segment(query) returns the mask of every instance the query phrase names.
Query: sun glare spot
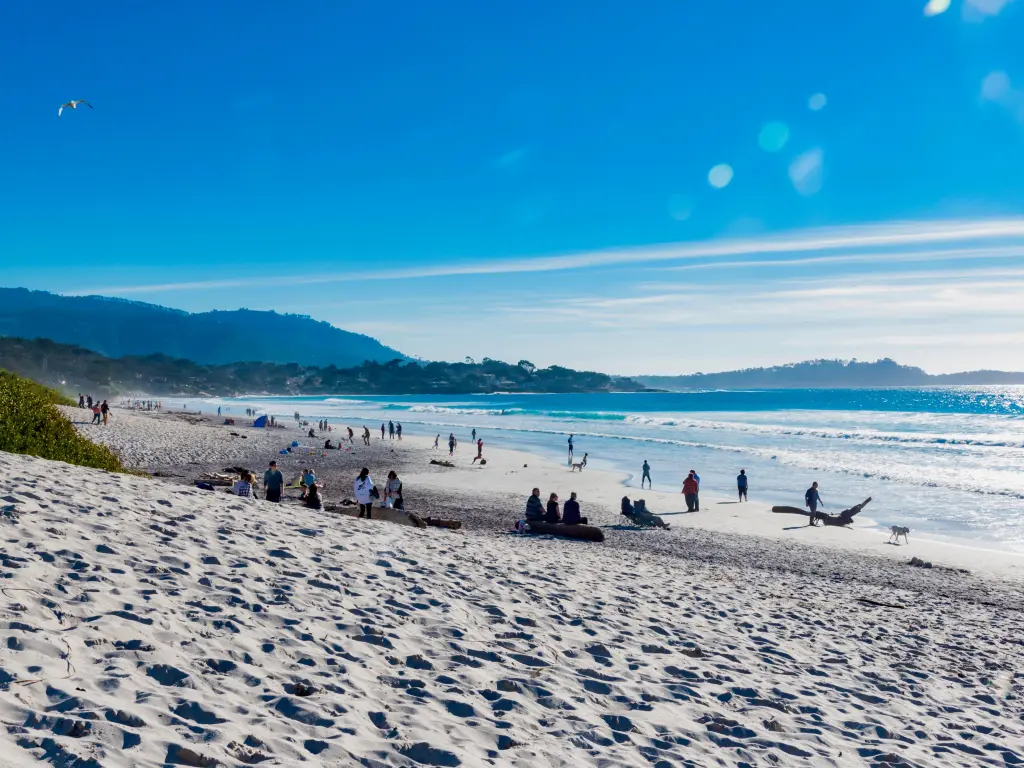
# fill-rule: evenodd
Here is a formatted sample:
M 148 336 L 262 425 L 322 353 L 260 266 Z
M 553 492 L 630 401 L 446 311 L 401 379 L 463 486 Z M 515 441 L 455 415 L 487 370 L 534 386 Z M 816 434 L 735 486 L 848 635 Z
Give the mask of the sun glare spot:
M 727 164 L 720 164 L 715 166 L 709 171 L 708 180 L 711 185 L 717 189 L 721 189 L 729 185 L 733 178 L 734 173 L 732 168 Z

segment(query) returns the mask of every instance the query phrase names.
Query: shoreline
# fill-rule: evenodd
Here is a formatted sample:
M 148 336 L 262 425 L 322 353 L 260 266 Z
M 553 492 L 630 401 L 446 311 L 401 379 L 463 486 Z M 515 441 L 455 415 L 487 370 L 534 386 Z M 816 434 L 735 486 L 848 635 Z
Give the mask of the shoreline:
M 429 458 L 448 459 L 444 435 L 437 451 L 432 450 L 433 438 L 419 434 L 405 434 L 402 441 L 379 440 L 379 429 L 371 432 L 371 448 L 361 447 L 361 424 L 351 423 L 356 433 L 354 454 L 329 452 L 326 461 L 321 456 L 309 460 L 321 478 L 329 478 L 326 501 L 337 502 L 341 497 L 351 497 L 350 480 L 340 466 L 353 465 L 352 478 L 358 470 L 356 457 L 364 456 L 377 483 L 382 484 L 385 471 L 371 465 L 376 462 L 398 470 L 409 494 L 430 490 L 435 496 L 430 505 L 457 509 L 456 499 L 499 497 L 491 503 L 500 509 L 504 526 L 485 521 L 489 532 L 509 530 L 522 513 L 531 488 L 540 486 L 543 500 L 554 490 L 563 503 L 572 491 L 578 492 L 584 516 L 594 509 L 603 526 L 619 526 L 624 522 L 618 513 L 622 496 L 645 499 L 648 508 L 663 517 L 675 531 L 697 531 L 724 537 L 744 536 L 789 546 L 796 545 L 880 558 L 904 565 L 914 556 L 940 567 L 968 570 L 976 574 L 1003 579 L 1024 580 L 1024 554 L 914 535 L 912 530 L 910 544 L 890 545 L 888 533 L 872 521 L 870 504 L 851 528 L 808 526 L 801 516 L 776 514 L 755 499 L 743 504 L 717 493 L 701 492 L 701 512 L 688 513 L 681 493 L 639 489 L 627 485 L 629 474 L 595 467 L 579 473 L 554 460 L 516 448 L 485 446 L 486 469 L 471 464 L 476 446 L 459 442 L 452 471 L 428 465 Z M 219 450 L 231 449 L 231 453 L 192 466 L 219 471 L 232 462 L 231 456 L 246 458 L 260 473 L 270 458 L 282 459 L 282 471 L 297 474 L 302 458 L 282 457 L 274 450 L 294 440 L 321 445 L 326 433 L 311 442 L 293 422 L 282 418 L 283 429 L 263 430 L 242 426 L 228 427 L 215 423 L 216 415 L 181 414 L 166 410 L 155 419 L 204 419 L 202 428 L 220 436 L 236 431 L 249 437 L 220 444 Z M 133 444 L 145 440 L 145 419 L 154 419 L 154 413 L 115 408 L 115 413 L 142 420 L 139 434 L 128 441 Z M 172 454 L 149 464 L 161 474 L 174 467 Z M 79 425 L 89 437 L 104 436 L 102 429 Z M 332 440 L 343 434 L 343 424 L 333 422 Z

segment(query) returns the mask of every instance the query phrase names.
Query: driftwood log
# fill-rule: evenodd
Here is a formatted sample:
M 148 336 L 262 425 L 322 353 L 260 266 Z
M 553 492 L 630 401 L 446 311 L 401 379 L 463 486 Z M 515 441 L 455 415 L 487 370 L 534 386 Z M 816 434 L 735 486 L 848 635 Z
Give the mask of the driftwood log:
M 596 542 L 604 542 L 604 536 L 603 530 L 597 527 L 582 525 L 569 525 L 529 521 L 528 525 L 531 532 L 535 533 Z
M 816 522 L 820 521 L 828 526 L 848 526 L 852 524 L 854 517 L 871 501 L 870 497 L 860 503 L 835 515 L 830 515 L 821 511 L 817 511 L 814 516 Z M 810 514 L 808 510 L 787 506 L 773 506 L 772 513 L 794 514 L 809 518 Z
M 444 467 L 453 468 L 455 467 L 455 464 L 449 461 L 445 461 L 433 459 L 430 462 L 431 465 L 435 465 Z
M 435 527 L 453 530 L 460 530 L 463 522 L 455 520 L 447 520 L 431 517 L 427 517 L 423 519 L 428 527 Z

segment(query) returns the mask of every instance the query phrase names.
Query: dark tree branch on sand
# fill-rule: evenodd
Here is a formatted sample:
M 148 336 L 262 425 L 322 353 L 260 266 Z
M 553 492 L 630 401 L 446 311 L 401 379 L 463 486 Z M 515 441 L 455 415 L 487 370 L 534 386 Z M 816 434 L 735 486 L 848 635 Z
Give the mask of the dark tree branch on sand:
M 843 511 L 836 515 L 830 515 L 819 511 L 815 513 L 815 522 L 819 521 L 828 526 L 848 526 L 852 524 L 854 518 L 872 499 L 869 497 L 861 503 Z M 773 513 L 796 514 L 805 517 L 810 517 L 810 512 L 799 508 L 786 506 L 776 506 L 771 509 Z

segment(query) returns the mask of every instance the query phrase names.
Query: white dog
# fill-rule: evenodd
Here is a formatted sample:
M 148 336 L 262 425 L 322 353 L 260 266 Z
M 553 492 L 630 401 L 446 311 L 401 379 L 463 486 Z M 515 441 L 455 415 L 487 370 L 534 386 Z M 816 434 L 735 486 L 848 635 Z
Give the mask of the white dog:
M 895 537 L 895 542 L 898 544 L 901 534 L 908 545 L 909 543 L 907 536 L 910 530 L 908 527 L 898 526 L 893 525 L 891 528 L 890 543 Z

